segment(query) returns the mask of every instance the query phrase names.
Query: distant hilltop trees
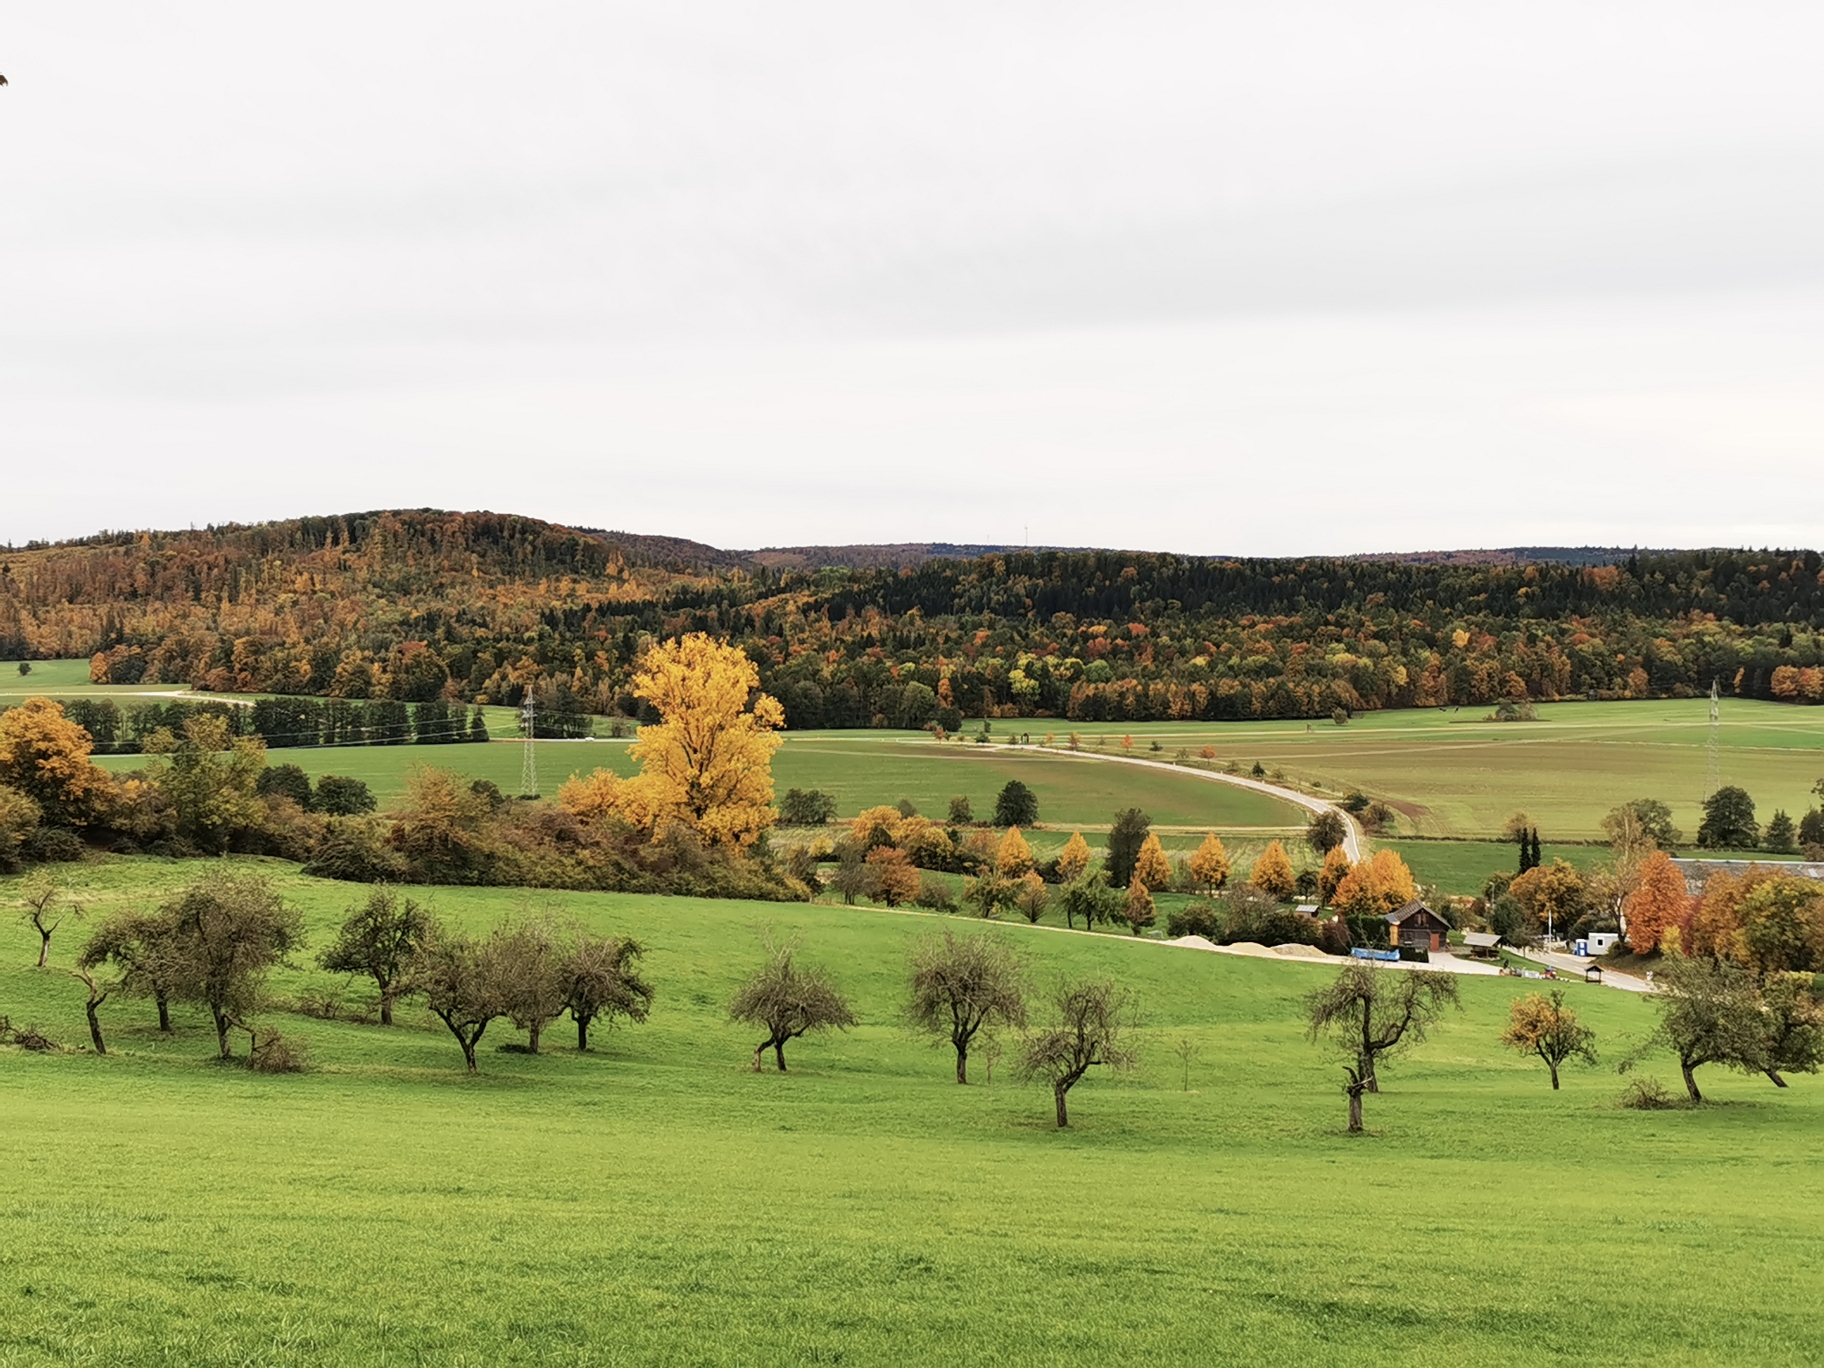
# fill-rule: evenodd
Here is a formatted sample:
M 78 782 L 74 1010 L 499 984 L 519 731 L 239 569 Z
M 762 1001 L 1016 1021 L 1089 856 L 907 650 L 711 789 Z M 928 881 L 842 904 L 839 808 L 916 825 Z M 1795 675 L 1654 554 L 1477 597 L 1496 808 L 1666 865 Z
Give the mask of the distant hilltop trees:
M 0 659 L 89 657 L 96 681 L 419 704 L 535 704 L 553 719 L 643 711 L 630 686 L 635 663 L 652 642 L 698 631 L 743 648 L 792 727 L 956 727 L 964 717 L 1044 715 L 1091 721 L 1343 717 L 1362 709 L 1488 705 L 1571 697 L 1632 698 L 1698 696 L 1717 682 L 1733 696 L 1824 703 L 1824 566 L 1816 552 L 1716 551 L 1629 555 L 1612 565 L 1431 563 L 1387 558 L 1234 559 L 1101 551 L 1010 551 L 903 567 L 695 566 L 640 551 L 639 544 L 511 516 L 411 510 L 172 533 L 113 534 L 0 554 Z

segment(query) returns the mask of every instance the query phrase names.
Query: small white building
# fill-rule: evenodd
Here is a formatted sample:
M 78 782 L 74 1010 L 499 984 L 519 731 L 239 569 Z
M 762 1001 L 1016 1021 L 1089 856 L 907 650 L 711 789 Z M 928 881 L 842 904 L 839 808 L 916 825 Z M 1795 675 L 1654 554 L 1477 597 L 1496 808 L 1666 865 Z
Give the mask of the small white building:
M 1581 948 L 1580 953 L 1593 957 L 1603 956 L 1622 937 L 1620 932 L 1595 931 L 1578 940 L 1578 944 Z

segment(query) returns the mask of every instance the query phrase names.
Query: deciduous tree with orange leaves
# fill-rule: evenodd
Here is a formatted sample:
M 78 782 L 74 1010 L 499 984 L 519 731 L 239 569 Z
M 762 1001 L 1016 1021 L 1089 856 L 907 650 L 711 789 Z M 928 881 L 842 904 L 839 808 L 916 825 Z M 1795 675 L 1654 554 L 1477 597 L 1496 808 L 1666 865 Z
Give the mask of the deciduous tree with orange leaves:
M 1283 900 L 1292 897 L 1296 887 L 1296 879 L 1291 862 L 1280 842 L 1274 839 L 1255 863 L 1249 877 L 1250 885 Z
M 1091 858 L 1090 848 L 1080 832 L 1074 832 L 1059 854 L 1058 861 L 1059 872 L 1065 884 L 1074 881 L 1087 869 Z
M 1139 851 L 1134 868 L 1134 877 L 1144 883 L 1147 889 L 1163 889 L 1169 886 L 1172 872 L 1170 862 L 1156 833 L 1149 832 Z
M 1335 899 L 1338 887 L 1350 869 L 1350 860 L 1343 846 L 1336 846 L 1327 852 L 1318 880 L 1320 900 L 1327 905 Z
M 1656 852 L 1641 863 L 1638 885 L 1623 903 L 1629 946 L 1637 954 L 1646 954 L 1659 949 L 1667 931 L 1677 926 L 1682 934 L 1690 925 L 1691 905 L 1684 876 L 1664 852 Z
M 641 765 L 641 774 L 623 784 L 622 811 L 657 837 L 673 826 L 685 826 L 711 845 L 750 846 L 775 819 L 771 759 L 781 742 L 775 731 L 785 721 L 782 706 L 769 695 L 757 693 L 759 672 L 742 650 L 698 632 L 651 648 L 632 679 L 632 693 L 657 708 L 662 721 L 642 728 L 630 753 Z
M 996 851 L 996 870 L 1004 878 L 1017 879 L 1022 877 L 1034 867 L 1030 846 L 1021 834 L 1017 826 L 1010 826 Z
M 1233 869 L 1221 839 L 1213 832 L 1209 832 L 1190 859 L 1190 867 L 1193 879 L 1200 889 L 1221 889 Z
M 1341 880 L 1331 904 L 1348 915 L 1382 915 L 1396 910 L 1417 897 L 1417 887 L 1410 870 L 1398 854 L 1390 849 L 1381 849 L 1372 858 L 1355 864 Z

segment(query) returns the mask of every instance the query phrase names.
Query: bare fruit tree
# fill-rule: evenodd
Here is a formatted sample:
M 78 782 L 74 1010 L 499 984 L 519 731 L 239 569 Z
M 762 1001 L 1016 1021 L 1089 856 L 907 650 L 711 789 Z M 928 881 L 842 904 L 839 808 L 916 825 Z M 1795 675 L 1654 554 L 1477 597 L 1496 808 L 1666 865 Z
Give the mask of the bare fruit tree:
M 1138 1017 L 1137 1003 L 1130 991 L 1105 978 L 1060 983 L 1052 996 L 1054 1023 L 1026 1039 L 1020 1063 L 1022 1077 L 1047 1081 L 1053 1089 L 1057 1126 L 1068 1127 L 1067 1094 L 1092 1067 L 1103 1066 L 1115 1071 L 1131 1068 L 1137 1056 L 1130 1042 Z
M 831 983 L 822 967 L 797 965 L 795 940 L 774 945 L 769 939 L 766 943 L 767 961 L 737 992 L 729 1007 L 730 1020 L 760 1026 L 768 1034 L 754 1049 L 753 1068 L 759 1073 L 764 1050 L 773 1049 L 778 1072 L 785 1072 L 784 1044 L 813 1031 L 854 1027 L 857 1019 L 847 998 Z
M 37 965 L 40 970 L 47 967 L 49 946 L 53 935 L 66 917 L 82 918 L 81 906 L 65 902 L 61 885 L 51 876 L 40 873 L 28 879 L 22 890 L 23 908 L 19 916 L 33 927 L 40 937 L 41 942 Z
M 1354 964 L 1346 966 L 1329 986 L 1310 994 L 1306 1001 L 1311 1039 L 1328 1038 L 1344 1059 L 1345 1091 L 1349 1099 L 1349 1133 L 1362 1133 L 1363 1092 L 1378 1092 L 1377 1068 L 1380 1060 L 1423 1041 L 1447 1005 L 1461 1007 L 1455 977 L 1435 971 L 1376 969 Z
M 978 1032 L 1004 1025 L 1022 1028 L 1026 1025 L 1025 966 L 1005 936 L 988 933 L 958 936 L 948 927 L 920 938 L 910 955 L 910 989 L 906 1015 L 913 1030 L 951 1043 L 956 1053 L 956 1082 L 966 1085 L 969 1049 Z

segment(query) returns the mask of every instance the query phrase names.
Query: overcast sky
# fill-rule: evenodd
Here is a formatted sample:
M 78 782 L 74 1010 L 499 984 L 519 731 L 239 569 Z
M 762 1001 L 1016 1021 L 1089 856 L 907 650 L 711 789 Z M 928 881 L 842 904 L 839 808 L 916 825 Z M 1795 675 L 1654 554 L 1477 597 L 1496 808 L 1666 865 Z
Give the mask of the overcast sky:
M 1546 544 L 1820 544 L 1824 396 L 1824 4 L 1553 3 L 953 4 L 318 4 L 84 3 L 0 10 L 0 541 L 405 505 L 493 509 L 744 547 L 821 542 L 946 540 L 1277 553 Z

